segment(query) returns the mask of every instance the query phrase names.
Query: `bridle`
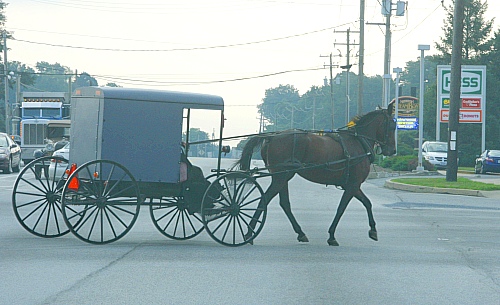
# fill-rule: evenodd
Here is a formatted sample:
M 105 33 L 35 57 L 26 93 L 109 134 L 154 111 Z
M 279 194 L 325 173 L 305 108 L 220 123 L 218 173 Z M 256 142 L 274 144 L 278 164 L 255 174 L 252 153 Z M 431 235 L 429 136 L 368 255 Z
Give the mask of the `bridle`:
M 364 138 L 364 139 L 372 141 L 375 147 L 376 146 L 379 148 L 384 147 L 388 145 L 389 139 L 391 132 L 395 130 L 396 126 L 396 122 L 388 115 L 386 113 L 382 113 L 383 116 L 384 114 L 385 124 L 384 122 L 385 128 L 384 137 L 383 141 L 380 140 L 375 137 L 375 138 L 370 137 L 365 135 L 358 134 L 357 130 L 357 127 L 362 126 L 360 127 L 366 126 L 372 123 L 376 118 L 374 118 L 367 122 L 360 125 L 356 125 L 350 128 L 354 129 L 354 134 L 355 136 Z M 376 154 L 380 154 L 381 153 L 378 148 Z

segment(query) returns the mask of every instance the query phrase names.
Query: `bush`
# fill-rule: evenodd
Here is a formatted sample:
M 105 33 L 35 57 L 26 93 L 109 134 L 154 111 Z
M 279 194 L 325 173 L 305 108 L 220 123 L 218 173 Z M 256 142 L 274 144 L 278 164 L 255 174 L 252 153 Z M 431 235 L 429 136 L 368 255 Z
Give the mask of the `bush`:
M 384 168 L 389 168 L 394 171 L 409 171 L 416 170 L 418 163 L 418 156 L 411 155 L 407 155 L 403 156 L 397 155 L 399 156 L 388 157 L 382 160 L 379 165 Z M 423 159 L 423 165 L 425 170 L 434 170 L 434 166 L 427 161 Z

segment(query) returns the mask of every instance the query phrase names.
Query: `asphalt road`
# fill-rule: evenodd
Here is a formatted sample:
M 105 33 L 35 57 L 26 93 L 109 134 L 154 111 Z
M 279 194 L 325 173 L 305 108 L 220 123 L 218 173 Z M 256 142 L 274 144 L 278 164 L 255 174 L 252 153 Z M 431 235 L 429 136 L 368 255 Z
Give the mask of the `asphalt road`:
M 371 304 L 500 304 L 500 203 L 497 199 L 450 195 L 413 193 L 384 188 L 385 179 L 372 179 L 363 184 L 363 190 L 372 201 L 379 234 L 378 243 L 369 239 L 366 212 L 360 203 L 354 200 L 342 218 L 336 234 L 340 247 L 327 246 L 327 230 L 334 216 L 342 190 L 306 182 L 300 178 L 293 178 L 290 188 L 293 211 L 309 239 L 310 243 L 299 243 L 277 200 L 271 202 L 265 226 L 253 245 L 234 248 L 220 246 L 204 232 L 192 240 L 182 241 L 169 240 L 157 232 L 150 219 L 148 210 L 143 208 L 135 225 L 125 237 L 114 243 L 105 245 L 90 245 L 69 234 L 62 237 L 51 239 L 36 237 L 24 230 L 15 218 L 11 205 L 11 192 L 16 175 L 0 175 L 0 304 Z

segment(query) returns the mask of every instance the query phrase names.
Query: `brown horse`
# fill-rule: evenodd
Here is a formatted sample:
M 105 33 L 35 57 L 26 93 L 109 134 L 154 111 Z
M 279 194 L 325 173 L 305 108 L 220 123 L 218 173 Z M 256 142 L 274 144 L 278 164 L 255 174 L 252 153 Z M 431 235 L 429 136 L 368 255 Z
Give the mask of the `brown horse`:
M 304 131 L 292 130 L 270 135 L 260 135 L 249 139 L 244 148 L 240 160 L 234 165 L 244 171 L 249 169 L 252 154 L 255 148 L 261 146 L 261 154 L 267 169 L 271 173 L 272 181 L 259 204 L 264 208 L 278 193 L 281 206 L 297 234 L 299 242 L 308 242 L 308 239 L 293 215 L 290 207 L 288 182 L 296 174 L 312 182 L 328 185 L 336 185 L 344 190 L 336 215 L 329 229 L 328 245 L 339 246 L 334 236 L 335 231 L 339 221 L 350 201 L 354 197 L 361 201 L 367 211 L 370 226 L 369 237 L 374 240 L 378 240 L 375 221 L 372 212 L 372 205 L 370 201 L 360 188 L 361 184 L 367 179 L 375 154 L 374 149 L 379 151 L 386 156 L 395 154 L 395 140 L 394 136 L 396 125 L 392 117 L 393 107 L 392 102 L 387 109 L 376 110 L 354 119 L 348 124 L 349 128 L 333 133 L 326 133 L 322 135 Z M 259 215 L 255 215 L 250 224 L 250 230 L 254 229 Z

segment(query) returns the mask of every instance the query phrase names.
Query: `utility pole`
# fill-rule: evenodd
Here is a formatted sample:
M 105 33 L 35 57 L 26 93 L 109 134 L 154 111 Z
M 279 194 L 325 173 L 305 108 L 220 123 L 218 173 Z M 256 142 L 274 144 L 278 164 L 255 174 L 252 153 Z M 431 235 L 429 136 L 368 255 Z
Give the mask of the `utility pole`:
M 334 108 L 333 89 L 333 66 L 334 68 L 333 61 L 333 56 L 331 52 L 329 56 L 326 56 L 320 55 L 320 57 L 329 57 L 329 61 L 330 83 L 330 99 L 332 111 L 331 116 L 331 130 L 334 130 Z M 336 64 L 335 67 L 338 67 Z
M 357 114 L 360 115 L 363 113 L 363 105 L 364 83 L 364 28 L 365 0 L 360 0 L 360 29 L 359 34 L 360 32 L 359 41 L 359 55 L 358 78 L 358 93 L 357 110 Z
M 337 43 L 340 45 L 346 45 L 347 50 L 346 55 L 346 65 L 341 66 L 342 69 L 346 70 L 346 122 L 346 126 L 350 119 L 350 104 L 349 77 L 350 69 L 352 66 L 352 64 L 350 64 L 350 46 L 353 45 L 358 45 L 360 44 L 352 43 L 350 41 L 350 34 L 351 32 L 355 33 L 359 33 L 359 31 L 351 31 L 349 27 L 346 31 L 337 31 L 340 33 L 346 33 L 347 35 L 347 40 L 345 44 L 343 43 Z
M 19 125 L 21 113 L 20 115 L 20 108 L 22 104 L 20 97 L 21 89 L 21 74 L 18 74 L 16 82 L 16 95 L 15 106 L 12 112 L 13 117 L 12 118 L 12 122 L 13 128 L 11 134 L 20 135 Z
M 455 0 L 453 24 L 453 41 L 452 46 L 450 96 L 450 106 L 448 132 L 449 130 L 448 139 L 447 165 L 446 180 L 452 182 L 456 182 L 457 180 L 458 165 L 457 161 L 458 155 L 457 140 L 457 136 L 459 124 L 459 110 L 461 102 L 460 93 L 461 95 L 461 67 L 462 57 L 463 35 L 464 11 L 464 0 Z
M 385 109 L 388 105 L 389 101 L 389 97 L 391 76 L 390 72 L 391 52 L 391 35 L 392 35 L 390 27 L 391 25 L 390 21 L 391 19 L 391 9 L 389 5 L 389 11 L 386 16 L 385 29 L 385 40 L 384 63 L 384 73 L 383 77 L 384 81 L 383 92 L 384 99 L 383 106 Z
M 372 25 L 385 25 L 385 33 L 384 64 L 383 87 L 383 107 L 387 107 L 389 102 L 390 96 L 390 88 L 391 76 L 390 72 L 391 56 L 391 26 L 392 4 L 392 0 L 382 0 L 382 10 L 381 8 L 382 15 L 386 17 L 385 23 L 366 23 Z M 406 9 L 406 2 L 402 1 L 396 1 L 396 16 L 403 16 Z
M 3 35 L 3 39 L 4 63 L 4 83 L 5 87 L 4 88 L 5 94 L 4 99 L 5 97 L 5 132 L 10 135 L 9 128 L 10 127 L 9 120 L 10 120 L 9 115 L 9 94 L 8 69 L 7 56 L 6 31 L 4 30 L 2 34 Z

